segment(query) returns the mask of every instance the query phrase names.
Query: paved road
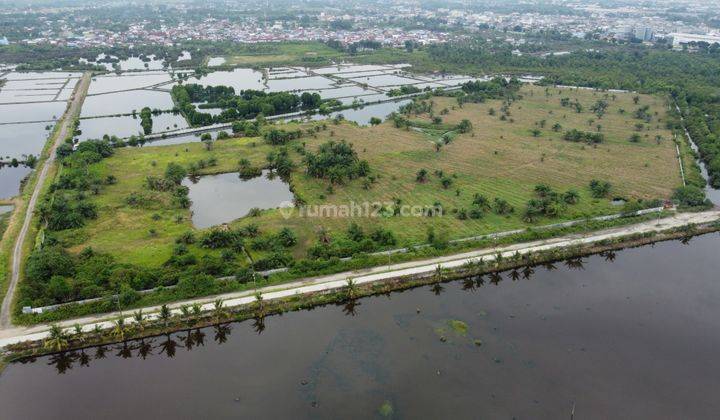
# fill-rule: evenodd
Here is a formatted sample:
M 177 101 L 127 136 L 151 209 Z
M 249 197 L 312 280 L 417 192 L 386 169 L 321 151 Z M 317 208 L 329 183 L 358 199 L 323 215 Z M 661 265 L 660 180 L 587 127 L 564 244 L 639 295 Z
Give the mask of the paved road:
M 11 318 L 11 309 L 14 295 L 20 276 L 23 246 L 25 242 L 37 201 L 47 176 L 49 169 L 55 160 L 56 149 L 65 139 L 71 130 L 74 118 L 79 115 L 91 78 L 90 73 L 85 73 L 77 86 L 71 103 L 64 115 L 49 151 L 49 155 L 39 172 L 38 179 L 27 206 L 25 217 L 14 247 L 12 258 L 12 269 L 11 280 L 0 310 L 0 329 L 12 327 Z
M 352 278 L 355 284 L 370 283 L 387 279 L 413 275 L 433 273 L 438 265 L 448 269 L 460 267 L 469 261 L 476 261 L 481 258 L 487 262 L 492 261 L 499 252 L 505 257 L 510 257 L 517 252 L 521 254 L 598 242 L 623 237 L 628 235 L 663 231 L 691 224 L 701 224 L 720 220 L 720 210 L 697 213 L 681 213 L 662 219 L 648 221 L 629 226 L 620 227 L 584 234 L 576 234 L 555 238 L 511 245 L 498 248 L 490 248 L 452 255 L 371 268 L 319 277 L 303 279 L 290 283 L 265 287 L 258 289 L 266 301 L 300 294 L 338 289 L 346 286 L 347 279 Z M 173 314 L 179 314 L 181 305 L 201 304 L 203 311 L 212 311 L 214 299 L 222 299 L 227 307 L 245 305 L 255 301 L 255 291 L 251 290 L 189 300 L 170 304 Z M 116 312 L 63 321 L 57 324 L 70 329 L 76 324 L 80 325 L 84 331 L 92 331 L 95 325 L 105 329 L 112 328 L 116 319 L 123 317 L 127 325 L 134 324 L 129 312 Z M 0 349 L 10 344 L 31 340 L 40 340 L 47 337 L 49 325 L 38 325 L 30 327 L 20 327 L 9 329 L 0 329 Z M 160 306 L 142 308 L 148 319 L 156 319 Z

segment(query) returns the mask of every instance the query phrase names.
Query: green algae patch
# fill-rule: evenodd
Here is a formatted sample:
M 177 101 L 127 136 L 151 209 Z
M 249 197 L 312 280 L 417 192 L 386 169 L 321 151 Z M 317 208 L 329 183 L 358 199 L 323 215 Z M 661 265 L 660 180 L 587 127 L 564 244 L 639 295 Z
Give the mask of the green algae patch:
M 452 331 L 458 335 L 463 336 L 467 336 L 468 331 L 468 327 L 466 323 L 462 321 L 458 320 L 449 320 L 447 323 L 449 327 Z
M 394 413 L 394 409 L 392 405 L 389 401 L 385 401 L 379 408 L 378 411 L 381 416 L 387 418 L 391 417 Z

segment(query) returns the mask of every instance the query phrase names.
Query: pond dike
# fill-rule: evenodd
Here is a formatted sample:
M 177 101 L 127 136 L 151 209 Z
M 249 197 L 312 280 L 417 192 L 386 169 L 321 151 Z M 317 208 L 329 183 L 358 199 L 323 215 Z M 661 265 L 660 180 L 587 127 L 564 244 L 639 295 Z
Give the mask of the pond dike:
M 171 318 L 161 319 L 159 315 L 160 306 L 142 309 L 146 315 L 142 325 L 137 325 L 130 312 L 106 314 L 61 322 L 56 324 L 66 330 L 68 344 L 63 350 L 124 341 L 129 339 L 151 336 L 171 331 L 253 318 L 262 319 L 268 315 L 309 308 L 314 306 L 351 300 L 364 296 L 378 294 L 430 284 L 555 261 L 570 259 L 622 248 L 633 247 L 666 240 L 688 238 L 694 235 L 720 231 L 720 210 L 695 213 L 682 213 L 662 219 L 585 234 L 576 234 L 555 238 L 473 251 L 465 253 L 324 276 L 242 292 L 196 299 L 169 305 Z M 39 325 L 31 327 L 0 331 L 0 346 L 5 361 L 54 352 L 44 345 L 49 332 L 50 325 Z M 181 306 L 200 304 L 201 314 L 186 316 L 182 314 Z M 117 321 L 123 318 L 122 334 L 118 334 Z M 76 323 L 83 334 L 70 333 Z

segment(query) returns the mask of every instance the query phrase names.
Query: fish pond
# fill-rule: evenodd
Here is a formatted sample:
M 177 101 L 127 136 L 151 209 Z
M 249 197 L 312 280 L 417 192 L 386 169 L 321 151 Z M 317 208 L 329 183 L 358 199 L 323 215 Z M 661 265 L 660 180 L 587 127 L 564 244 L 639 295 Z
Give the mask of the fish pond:
M 288 184 L 268 171 L 263 171 L 261 176 L 249 179 L 241 179 L 238 173 L 228 173 L 184 179 L 183 184 L 189 188 L 189 197 L 192 202 L 191 208 L 193 225 L 198 228 L 205 228 L 226 223 L 245 216 L 253 209 L 270 209 L 292 205 L 293 196 Z

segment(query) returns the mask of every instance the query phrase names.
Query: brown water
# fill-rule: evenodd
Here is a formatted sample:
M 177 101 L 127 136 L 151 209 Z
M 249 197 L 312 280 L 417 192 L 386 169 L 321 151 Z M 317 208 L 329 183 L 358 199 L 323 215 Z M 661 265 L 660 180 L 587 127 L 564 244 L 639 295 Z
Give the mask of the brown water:
M 714 234 L 692 239 L 687 245 L 677 241 L 529 269 L 443 284 L 441 288 L 423 287 L 399 293 L 362 299 L 352 307 L 335 305 L 267 318 L 262 326 L 253 321 L 179 333 L 138 342 L 48 357 L 9 366 L 0 378 L 0 417 L 11 419 L 90 418 L 376 418 L 388 413 L 395 418 L 496 418 L 569 419 L 574 406 L 575 419 L 641 418 L 654 419 L 716 418 L 720 408 L 720 365 L 717 354 L 720 347 L 720 280 L 719 236 Z M 457 320 L 467 323 L 467 335 L 454 331 L 447 322 Z

